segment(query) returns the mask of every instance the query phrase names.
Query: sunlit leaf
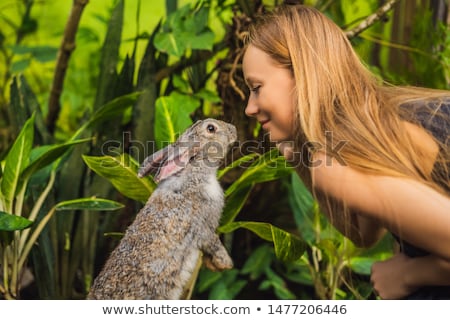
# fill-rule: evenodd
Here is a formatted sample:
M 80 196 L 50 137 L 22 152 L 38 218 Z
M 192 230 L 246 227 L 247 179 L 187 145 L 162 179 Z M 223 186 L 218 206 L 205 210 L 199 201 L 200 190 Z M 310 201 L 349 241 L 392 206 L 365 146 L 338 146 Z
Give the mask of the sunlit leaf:
M 7 209 L 11 210 L 11 205 L 17 190 L 21 173 L 28 164 L 33 142 L 34 134 L 34 115 L 29 119 L 27 120 L 5 159 L 5 166 L 1 183 L 1 189 Z
M 212 50 L 214 44 L 214 40 L 215 36 L 213 32 L 209 31 L 206 31 L 189 39 L 189 44 L 191 49 L 208 50 Z
M 200 103 L 198 100 L 187 95 L 185 95 L 174 92 L 169 96 L 165 96 L 158 98 L 156 102 L 155 127 L 155 139 L 159 148 L 160 148 L 167 144 L 175 141 L 178 135 L 188 128 L 192 123 L 190 115 L 193 112 L 199 107 Z
M 300 258 L 303 254 L 306 248 L 306 243 L 298 237 L 288 232 L 274 226 L 268 223 L 239 221 L 240 222 L 233 222 L 218 228 L 218 232 L 228 233 L 240 228 L 244 228 L 250 230 L 261 238 L 267 241 L 273 242 L 275 251 L 277 258 L 283 261 L 294 261 Z
M 156 185 L 150 177 L 138 178 L 137 175 L 138 165 L 136 161 L 127 154 L 122 154 L 116 157 L 108 156 L 101 156 L 99 157 L 83 155 L 83 158 L 88 167 L 102 177 L 110 181 L 117 190 L 126 197 L 145 203 L 153 191 L 156 187 Z
M 287 163 L 284 157 L 280 155 L 278 149 L 273 149 L 260 156 L 250 167 L 245 170 L 242 174 L 225 192 L 227 197 L 238 189 L 248 185 L 275 180 L 288 175 L 292 173 L 292 168 Z
M 189 35 L 187 34 L 181 34 L 181 35 L 174 33 L 159 33 L 155 35 L 154 42 L 156 48 L 161 51 L 177 57 L 181 57 L 185 52 L 186 48 L 187 39 Z

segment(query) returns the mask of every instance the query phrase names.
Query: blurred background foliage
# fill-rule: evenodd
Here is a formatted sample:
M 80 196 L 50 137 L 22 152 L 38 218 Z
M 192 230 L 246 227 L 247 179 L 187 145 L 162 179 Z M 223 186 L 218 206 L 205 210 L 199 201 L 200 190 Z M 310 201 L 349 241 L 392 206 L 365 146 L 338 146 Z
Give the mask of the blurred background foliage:
M 207 117 L 220 118 L 235 124 L 239 131 L 240 148 L 232 153 L 218 176 L 226 191 L 227 203 L 220 231 L 235 263 L 235 269 L 221 273 L 200 270 L 192 299 L 374 299 L 369 281 L 370 267 L 373 261 L 389 257 L 393 249 L 392 239 L 388 236 L 373 249 L 359 249 L 332 228 L 298 178 L 266 140 L 255 121 L 244 116 L 247 92 L 240 68 L 243 34 L 255 14 L 271 9 L 284 1 L 239 0 L 157 1 L 122 0 L 72 1 L 42 0 L 3 0 L 0 5 L 0 174 L 2 180 L 0 198 L 0 296 L 4 298 L 41 299 L 83 299 L 96 275 L 127 226 L 155 186 L 153 180 L 137 180 L 135 174 L 136 166 L 149 154 L 171 141 L 195 120 Z M 394 7 L 369 28 L 351 38 L 354 47 L 371 70 L 391 83 L 419 85 L 445 89 L 450 89 L 450 58 L 449 3 L 445 0 L 396 0 Z M 303 3 L 317 7 L 345 30 L 350 30 L 388 1 L 374 0 L 305 0 L 292 2 Z M 28 230 L 32 230 L 34 244 L 24 251 L 20 239 L 27 239 Z M 115 200 L 93 201 L 96 197 Z M 58 208 L 66 212 L 62 215 L 56 212 Z M 24 138 L 33 135 L 32 143 Z

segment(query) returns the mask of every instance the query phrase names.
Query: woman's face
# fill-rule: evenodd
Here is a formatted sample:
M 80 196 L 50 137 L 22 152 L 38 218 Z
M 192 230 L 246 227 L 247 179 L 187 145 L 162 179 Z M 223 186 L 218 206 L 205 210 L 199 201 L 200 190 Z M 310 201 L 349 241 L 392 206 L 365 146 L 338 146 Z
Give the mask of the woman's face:
M 246 115 L 251 117 L 255 117 L 265 131 L 269 132 L 270 140 L 274 142 L 279 142 L 291 140 L 293 136 L 293 125 L 295 93 L 295 83 L 293 77 L 288 69 L 278 66 L 274 60 L 263 51 L 252 45 L 249 45 L 243 57 L 243 70 L 245 80 L 250 90 L 250 94 L 245 111 Z

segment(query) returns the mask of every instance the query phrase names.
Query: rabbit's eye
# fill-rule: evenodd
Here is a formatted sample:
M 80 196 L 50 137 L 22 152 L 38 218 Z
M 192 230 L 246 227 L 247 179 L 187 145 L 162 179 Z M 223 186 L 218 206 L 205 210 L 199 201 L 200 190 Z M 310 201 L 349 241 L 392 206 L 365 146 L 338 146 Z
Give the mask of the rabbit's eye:
M 213 133 L 216 132 L 216 127 L 214 125 L 210 124 L 207 126 L 207 130 L 209 133 Z

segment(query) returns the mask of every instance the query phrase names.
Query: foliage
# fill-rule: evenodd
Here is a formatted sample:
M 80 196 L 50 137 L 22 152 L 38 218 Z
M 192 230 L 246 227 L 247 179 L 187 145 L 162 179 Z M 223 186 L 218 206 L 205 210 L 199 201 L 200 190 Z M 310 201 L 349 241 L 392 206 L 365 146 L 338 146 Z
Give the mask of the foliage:
M 0 181 L 0 255 L 2 259 L 2 281 L 0 287 L 0 293 L 7 299 L 19 297 L 21 276 L 31 250 L 44 227 L 57 211 L 85 209 L 94 210 L 117 210 L 123 206 L 113 201 L 98 198 L 79 199 L 57 203 L 49 211 L 39 218 L 39 214 L 50 191 L 54 185 L 56 172 L 63 156 L 75 145 L 87 142 L 87 139 L 69 141 L 62 144 L 41 146 L 33 149 L 34 125 L 35 116 L 33 115 L 26 122 L 4 160 L 4 169 Z M 40 170 L 45 170 L 44 174 L 48 179 L 47 185 L 29 211 L 24 209 L 26 190 L 29 182 L 34 174 L 39 174 Z
M 8 0 L 0 5 L 0 193 L 0 251 L 3 282 L 0 286 L 0 294 L 8 298 L 19 298 L 20 292 L 44 299 L 84 298 L 94 275 L 102 265 L 117 240 L 104 235 L 122 231 L 156 186 L 152 178 L 137 179 L 136 169 L 144 157 L 176 139 L 178 134 L 200 117 L 221 117 L 240 124 L 244 112 L 232 113 L 226 108 L 241 108 L 244 89 L 239 87 L 238 39 L 255 12 L 271 8 L 279 2 L 267 1 L 181 1 L 134 1 L 112 0 L 89 2 L 76 34 L 76 48 L 68 65 L 60 100 L 59 116 L 54 134 L 49 128 L 48 117 L 49 86 L 54 76 L 59 42 L 63 39 L 64 12 L 69 13 L 69 1 L 48 2 Z M 256 298 L 300 299 L 307 298 L 336 299 L 368 298 L 372 292 L 368 278 L 371 263 L 390 256 L 392 240 L 387 236 L 376 248 L 365 251 L 356 248 L 327 222 L 297 176 L 275 149 L 265 152 L 239 152 L 239 158 L 217 173 L 225 189 L 226 203 L 219 231 L 236 262 L 236 268 L 222 273 L 200 270 L 194 295 L 214 299 Z M 425 2 L 413 6 L 421 16 L 408 16 L 399 9 L 352 40 L 353 46 L 371 69 L 393 83 L 407 83 L 449 89 L 449 29 L 444 21 L 437 21 Z M 379 1 L 333 1 L 309 0 L 303 2 L 318 8 L 344 28 L 350 28 L 379 7 Z M 24 271 L 32 272 L 37 290 L 28 292 L 22 282 Z M 238 128 L 244 139 L 253 139 L 259 132 L 256 126 Z M 221 80 L 227 88 L 241 90 L 237 100 L 218 89 Z M 120 209 L 119 214 L 104 215 L 94 211 Z M 228 76 L 219 80 L 218 70 Z M 405 29 L 401 36 L 397 28 Z

